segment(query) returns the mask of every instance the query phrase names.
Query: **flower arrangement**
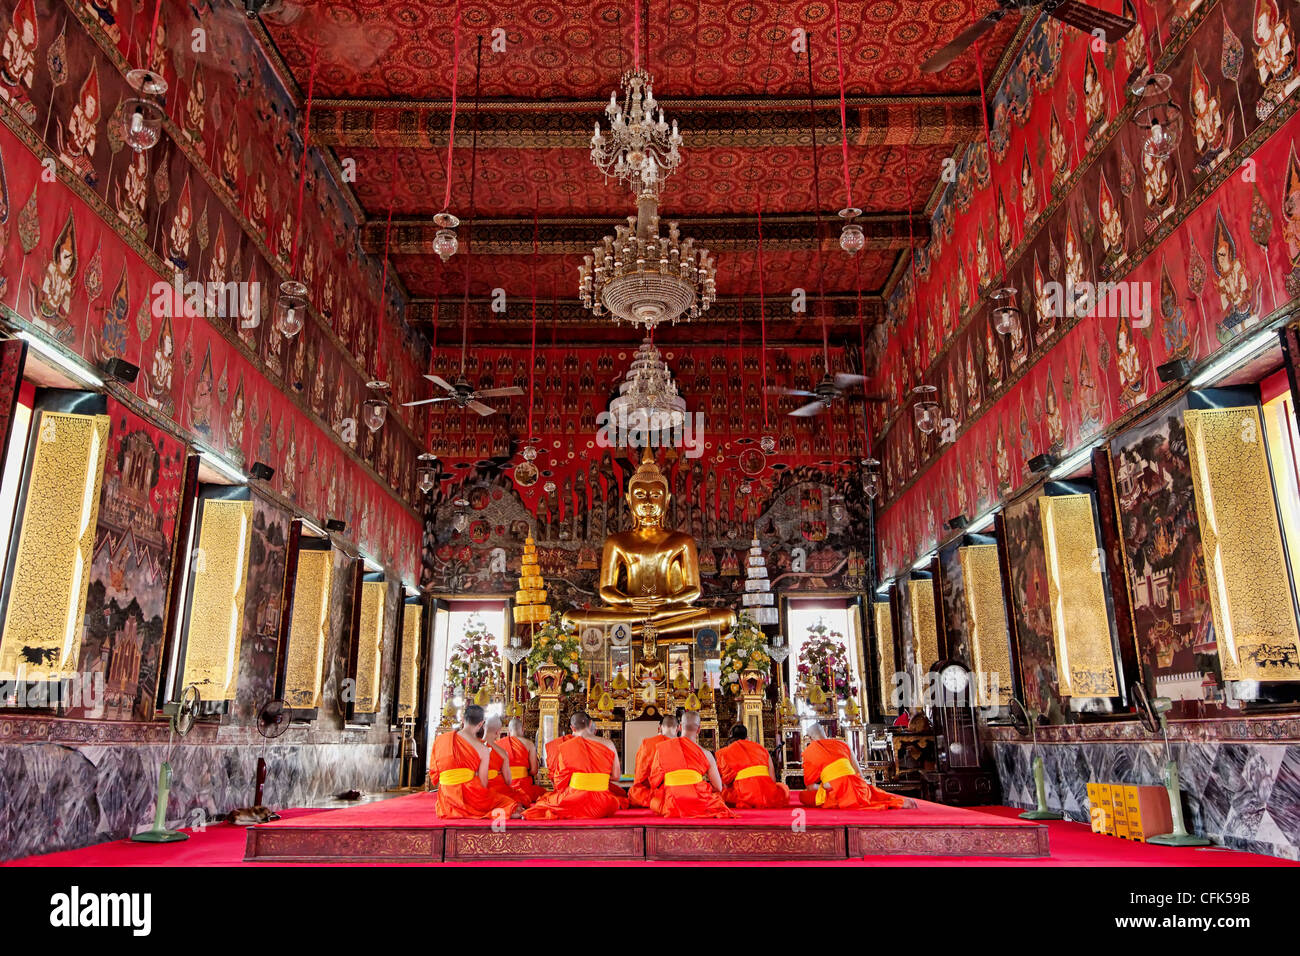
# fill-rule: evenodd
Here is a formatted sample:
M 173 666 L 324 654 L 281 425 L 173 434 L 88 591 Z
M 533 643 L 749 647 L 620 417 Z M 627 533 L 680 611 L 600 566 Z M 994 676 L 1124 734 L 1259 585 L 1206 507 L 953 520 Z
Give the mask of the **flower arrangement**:
M 747 669 L 756 669 L 767 675 L 770 669 L 771 659 L 766 650 L 766 635 L 747 612 L 742 611 L 738 616 L 737 622 L 724 641 L 720 666 L 721 679 L 733 695 L 737 693 L 742 672 Z
M 829 696 L 839 699 L 857 696 L 858 688 L 848 668 L 848 655 L 843 635 L 828 628 L 820 617 L 808 630 L 808 635 L 801 648 L 798 660 L 797 671 L 800 681 L 810 688 L 814 682 Z
M 550 664 L 559 666 L 569 670 L 563 685 L 563 692 L 570 693 L 577 689 L 580 666 L 581 647 L 576 630 L 572 625 L 565 624 L 559 614 L 555 612 L 546 624 L 536 630 L 532 636 L 532 642 L 526 661 L 529 691 L 535 693 L 537 689 L 536 671 L 539 666 Z
M 506 685 L 499 652 L 494 635 L 490 633 L 476 613 L 468 619 L 464 636 L 452 649 L 447 669 L 446 686 L 452 695 L 458 693 L 466 699 L 475 694 L 485 685 L 491 684 L 503 693 Z

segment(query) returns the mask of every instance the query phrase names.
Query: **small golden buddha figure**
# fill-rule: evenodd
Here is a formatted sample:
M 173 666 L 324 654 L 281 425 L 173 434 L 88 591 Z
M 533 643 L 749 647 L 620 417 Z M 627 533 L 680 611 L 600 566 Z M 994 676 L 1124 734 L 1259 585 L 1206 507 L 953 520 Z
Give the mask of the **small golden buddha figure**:
M 632 529 L 611 535 L 605 541 L 601 561 L 598 594 L 605 605 L 592 609 L 565 612 L 564 621 L 573 626 L 626 624 L 654 627 L 660 642 L 708 625 L 724 632 L 735 624 L 734 610 L 698 608 L 693 604 L 702 595 L 696 544 L 692 536 L 663 528 L 670 495 L 666 478 L 661 473 L 648 447 L 640 466 L 629 482 L 626 497 L 632 517 Z

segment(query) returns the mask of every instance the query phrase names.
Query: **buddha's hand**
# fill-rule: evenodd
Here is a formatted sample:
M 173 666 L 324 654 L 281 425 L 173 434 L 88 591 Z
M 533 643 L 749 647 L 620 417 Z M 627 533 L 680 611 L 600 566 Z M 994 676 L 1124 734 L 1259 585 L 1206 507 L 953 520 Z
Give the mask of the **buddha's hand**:
M 655 611 L 661 607 L 664 603 L 663 599 L 659 597 L 633 597 L 631 600 L 631 606 L 634 611 L 647 613 Z

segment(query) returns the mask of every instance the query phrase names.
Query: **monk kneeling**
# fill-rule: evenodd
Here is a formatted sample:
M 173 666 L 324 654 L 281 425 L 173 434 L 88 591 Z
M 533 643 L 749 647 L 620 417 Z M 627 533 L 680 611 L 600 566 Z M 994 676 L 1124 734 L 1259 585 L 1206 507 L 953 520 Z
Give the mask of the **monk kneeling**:
M 700 717 L 697 711 L 684 712 L 681 724 L 682 736 L 663 741 L 655 748 L 648 782 L 654 792 L 650 808 L 663 817 L 733 817 L 738 816 L 728 808 L 721 798 L 722 783 L 714 758 L 698 744 Z
M 677 737 L 678 725 L 675 715 L 665 713 L 659 724 L 659 734 L 643 739 L 637 751 L 633 783 L 628 792 L 631 807 L 650 808 L 654 790 L 648 785 L 654 754 L 659 744 Z
M 729 733 L 731 743 L 717 752 L 716 760 L 720 776 L 724 785 L 723 798 L 727 805 L 740 809 L 775 809 L 789 806 L 789 790 L 784 784 L 776 781 L 771 756 L 761 745 L 747 740 L 747 730 L 743 724 L 736 724 Z
M 514 768 L 508 752 L 503 745 L 501 718 L 495 714 L 486 718 L 482 739 L 491 752 L 489 758 L 488 788 L 513 799 L 522 807 L 526 807 L 533 801 L 515 786 Z
M 510 796 L 488 788 L 492 749 L 478 739 L 484 724 L 484 709 L 476 704 L 465 707 L 461 730 L 448 732 L 437 737 L 432 748 L 431 782 L 437 785 L 437 813 L 442 818 L 486 818 L 501 814 L 516 817 L 520 815 L 519 803 Z
M 579 710 L 572 715 L 570 723 L 575 734 L 554 749 L 554 763 L 550 770 L 555 789 L 541 798 L 523 814 L 528 820 L 601 818 L 612 816 L 617 810 L 626 806 L 610 790 L 610 780 L 620 774 L 618 754 L 612 742 L 594 735 L 588 713 Z
M 837 739 L 827 739 L 820 724 L 814 723 L 808 732 L 810 742 L 803 752 L 802 759 L 806 789 L 800 792 L 800 800 L 805 805 L 829 809 L 858 810 L 881 810 L 916 807 L 914 800 L 880 790 L 865 781 L 852 751 L 845 742 Z
M 511 719 L 508 725 L 509 736 L 502 737 L 496 741 L 508 758 L 511 785 L 524 796 L 526 804 L 531 804 L 548 791 L 535 783 L 538 765 L 536 749 L 532 742 L 525 738 L 522 721 L 517 717 Z

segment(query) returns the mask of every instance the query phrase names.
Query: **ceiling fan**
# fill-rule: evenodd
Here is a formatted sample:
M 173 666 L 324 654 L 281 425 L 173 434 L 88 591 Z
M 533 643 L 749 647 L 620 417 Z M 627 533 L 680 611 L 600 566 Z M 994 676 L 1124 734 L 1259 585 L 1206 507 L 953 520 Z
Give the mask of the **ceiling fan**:
M 1136 24 L 1134 20 L 1104 11 L 1077 0 L 997 0 L 999 6 L 956 36 L 953 41 L 930 57 L 920 68 L 923 73 L 937 73 L 945 68 L 1012 12 L 1029 10 L 1040 6 L 1047 15 L 1090 34 L 1102 29 L 1108 43 L 1115 43 L 1127 36 Z
M 483 403 L 480 399 L 511 396 L 521 396 L 525 394 L 524 390 L 516 386 L 476 390 L 469 384 L 463 374 L 453 383 L 449 383 L 438 375 L 428 374 L 422 376 L 447 392 L 446 396 L 403 403 L 403 408 L 450 401 L 460 409 L 469 408 L 484 416 L 492 415 L 498 410 Z
M 865 383 L 867 379 L 861 375 L 845 373 L 832 373 L 828 372 L 811 391 L 772 386 L 767 389 L 770 394 L 775 394 L 811 398 L 813 400 L 788 413 L 792 417 L 809 417 L 821 414 L 831 407 L 834 402 Z M 853 394 L 848 397 L 863 399 L 869 402 L 883 402 L 887 399 L 882 396 Z

